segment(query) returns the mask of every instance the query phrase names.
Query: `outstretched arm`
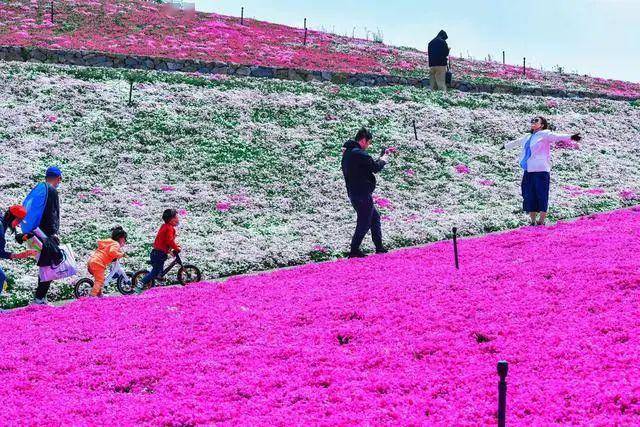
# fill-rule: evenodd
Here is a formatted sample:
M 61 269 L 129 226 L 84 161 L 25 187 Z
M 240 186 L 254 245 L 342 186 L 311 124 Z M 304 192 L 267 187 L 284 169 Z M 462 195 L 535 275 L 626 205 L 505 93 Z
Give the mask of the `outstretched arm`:
M 35 250 L 27 250 L 19 253 L 13 253 L 10 258 L 11 259 L 19 259 L 30 258 L 28 257 L 35 258 L 39 252 Z
M 579 133 L 569 134 L 552 132 L 548 132 L 544 139 L 550 143 L 563 142 L 574 141 L 579 142 L 582 138 Z
M 503 149 L 510 149 L 518 147 L 520 147 L 522 144 L 523 139 L 527 137 L 525 136 L 526 137 L 521 137 L 514 140 L 506 143 L 503 145 Z

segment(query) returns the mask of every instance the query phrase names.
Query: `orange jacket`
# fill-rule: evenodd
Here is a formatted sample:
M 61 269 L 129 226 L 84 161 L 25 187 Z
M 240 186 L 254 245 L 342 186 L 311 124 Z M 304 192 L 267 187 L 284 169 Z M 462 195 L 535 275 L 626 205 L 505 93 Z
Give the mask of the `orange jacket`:
M 124 253 L 120 247 L 119 243 L 109 238 L 110 239 L 99 240 L 97 249 L 92 255 L 89 260 L 89 264 L 97 264 L 106 267 L 110 264 L 115 260 L 123 257 Z

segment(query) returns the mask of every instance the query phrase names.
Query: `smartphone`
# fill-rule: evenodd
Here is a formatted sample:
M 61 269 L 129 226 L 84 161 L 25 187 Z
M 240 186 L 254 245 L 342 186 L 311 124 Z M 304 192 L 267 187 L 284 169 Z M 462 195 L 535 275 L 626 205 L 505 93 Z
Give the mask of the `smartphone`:
M 381 150 L 381 154 L 380 155 L 381 157 L 385 155 L 386 153 L 387 148 L 385 147 L 384 146 Z

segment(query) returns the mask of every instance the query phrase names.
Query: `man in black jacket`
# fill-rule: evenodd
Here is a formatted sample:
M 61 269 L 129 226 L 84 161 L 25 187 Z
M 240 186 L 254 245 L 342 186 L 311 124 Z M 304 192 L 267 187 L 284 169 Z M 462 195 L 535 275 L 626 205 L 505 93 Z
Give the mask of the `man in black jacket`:
M 447 33 L 442 29 L 438 34 L 428 45 L 428 50 L 430 73 L 430 84 L 432 90 L 441 90 L 446 91 L 446 77 L 448 58 L 450 50 L 446 41 L 448 38 Z
M 48 239 L 57 240 L 59 231 L 60 219 L 60 206 L 58 192 L 58 188 L 62 180 L 62 173 L 58 167 L 52 166 L 47 169 L 45 176 L 45 180 L 47 188 L 47 200 L 39 226 L 40 230 L 46 235 Z M 35 294 L 34 304 L 40 305 L 44 305 L 48 304 L 46 297 L 51 284 L 51 281 L 43 282 L 38 279 L 38 285 Z M 38 265 L 39 265 L 45 260 L 40 259 Z M 43 258 L 44 250 L 41 256 Z
M 376 253 L 387 253 L 383 245 L 380 218 L 379 212 L 375 209 L 372 195 L 376 186 L 376 179 L 374 175 L 382 170 L 388 160 L 388 156 L 385 152 L 379 160 L 374 160 L 366 150 L 371 145 L 372 133 L 363 127 L 358 132 L 354 140 L 347 141 L 343 146 L 342 169 L 350 201 L 357 214 L 357 225 L 351 243 L 349 258 L 360 258 L 366 256 L 359 248 L 367 232 L 371 230 L 373 242 L 376 248 Z

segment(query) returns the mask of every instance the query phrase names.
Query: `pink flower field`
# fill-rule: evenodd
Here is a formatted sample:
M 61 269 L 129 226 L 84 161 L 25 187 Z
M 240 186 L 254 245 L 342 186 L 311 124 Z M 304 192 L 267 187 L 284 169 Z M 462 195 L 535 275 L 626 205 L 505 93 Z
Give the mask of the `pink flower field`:
M 450 241 L 359 260 L 343 260 L 193 286 L 152 290 L 141 296 L 83 300 L 56 308 L 30 308 L 3 314 L 0 326 L 0 393 L 3 397 L 3 420 L 10 425 L 189 425 L 218 423 L 234 425 L 494 425 L 497 402 L 496 362 L 503 358 L 510 362 L 507 425 L 637 425 L 640 421 L 640 350 L 638 293 L 640 289 L 640 209 L 635 208 L 546 227 L 532 227 L 460 242 L 461 270 L 454 270 Z
M 239 18 L 210 13 L 175 10 L 168 6 L 141 0 L 55 0 L 54 5 L 54 19 L 51 23 L 49 3 L 36 0 L 8 0 L 0 4 L 0 46 L 33 46 L 64 50 L 79 49 L 113 53 L 184 59 L 196 59 L 248 65 L 295 68 L 317 71 L 384 74 L 409 74 L 423 76 L 428 75 L 428 57 L 422 50 L 395 47 L 367 40 L 335 35 L 317 31 L 309 31 L 306 46 L 304 42 L 304 29 L 292 27 L 246 18 L 242 26 Z M 452 58 L 452 68 L 456 79 L 488 81 L 528 86 L 542 86 L 555 89 L 582 90 L 631 98 L 640 98 L 640 84 L 572 74 L 543 71 L 529 68 L 523 77 L 521 65 L 506 65 L 493 61 L 480 61 L 462 58 Z M 424 49 L 429 41 L 434 35 L 425 36 Z

